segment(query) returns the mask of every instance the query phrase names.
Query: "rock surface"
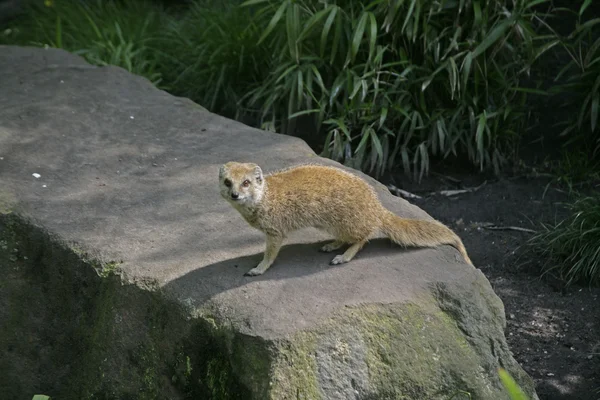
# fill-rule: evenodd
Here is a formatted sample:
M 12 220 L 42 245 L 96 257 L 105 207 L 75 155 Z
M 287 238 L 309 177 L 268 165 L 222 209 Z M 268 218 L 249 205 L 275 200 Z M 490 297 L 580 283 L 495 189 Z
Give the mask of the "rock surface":
M 534 399 L 532 382 L 512 358 L 504 337 L 504 307 L 481 272 L 463 263 L 453 247 L 403 250 L 382 239 L 373 240 L 349 265 L 328 266 L 331 255 L 316 251 L 328 236 L 315 230 L 302 231 L 290 237 L 273 267 L 264 275 L 253 279 L 242 275 L 260 261 L 264 244 L 262 234 L 252 229 L 218 194 L 218 166 L 230 160 L 255 162 L 270 171 L 303 162 L 336 163 L 317 157 L 302 140 L 257 130 L 210 113 L 194 103 L 157 90 L 147 81 L 114 67 L 97 68 L 64 51 L 0 46 L 0 204 L 0 237 L 21 256 L 0 258 L 9 283 L 0 285 L 0 315 L 12 329 L 0 337 L 22 360 L 18 330 L 33 323 L 15 312 L 15 308 L 55 307 L 51 301 L 36 305 L 20 302 L 29 285 L 45 292 L 49 298 L 79 305 L 58 309 L 67 326 L 84 313 L 91 328 L 63 332 L 64 346 L 83 337 L 80 354 L 87 354 L 92 345 L 94 357 L 66 360 L 65 373 L 44 387 L 43 371 L 29 379 L 49 394 L 101 396 L 122 399 L 146 385 L 147 398 L 185 398 L 193 394 L 212 398 L 297 399 L 446 399 L 464 390 L 477 399 L 507 399 L 497 376 L 497 367 L 505 367 Z M 401 216 L 429 218 L 423 211 L 391 195 L 383 186 L 369 178 L 386 206 Z M 0 378 L 0 387 L 22 395 L 28 384 Z M 110 384 L 99 385 L 97 375 L 78 372 L 99 370 Z M 61 353 L 60 344 L 44 346 L 50 355 Z M 77 374 L 78 387 L 59 382 Z M 49 311 L 38 320 L 49 322 L 54 312 Z M 119 376 L 133 362 L 129 378 Z M 137 352 L 142 340 L 152 348 Z M 155 385 L 147 385 L 150 365 Z M 102 294 L 114 300 L 107 305 Z M 93 266 L 100 273 L 89 276 Z M 11 279 L 21 284 L 11 288 Z

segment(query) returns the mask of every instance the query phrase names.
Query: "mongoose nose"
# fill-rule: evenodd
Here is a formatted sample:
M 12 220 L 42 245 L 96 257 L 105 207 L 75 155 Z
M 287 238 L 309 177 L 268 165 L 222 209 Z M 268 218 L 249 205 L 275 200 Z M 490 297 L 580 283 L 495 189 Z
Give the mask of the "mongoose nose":
M 235 192 L 231 193 L 231 198 L 233 199 L 237 199 L 239 198 L 239 194 Z

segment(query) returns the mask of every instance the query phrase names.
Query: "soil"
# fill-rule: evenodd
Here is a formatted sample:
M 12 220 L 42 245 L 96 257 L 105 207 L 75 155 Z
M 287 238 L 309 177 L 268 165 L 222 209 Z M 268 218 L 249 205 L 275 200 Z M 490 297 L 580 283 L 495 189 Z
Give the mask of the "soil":
M 446 176 L 434 173 L 418 184 L 400 174 L 393 174 L 381 180 L 385 183 L 390 183 L 409 192 L 420 195 L 422 199 L 407 199 L 450 227 L 461 236 L 473 262 L 487 277 L 505 306 L 507 325 L 505 334 L 515 358 L 535 381 L 537 392 L 541 400 L 600 400 L 600 311 L 599 305 L 600 288 L 573 286 L 566 287 L 562 282 L 547 275 L 541 277 L 540 270 L 542 260 L 526 243 L 533 233 L 513 230 L 490 230 L 485 223 L 503 227 L 517 227 L 535 230 L 540 229 L 542 223 L 553 223 L 568 215 L 563 203 L 571 200 L 569 192 L 552 183 L 550 178 L 518 176 L 493 177 L 459 171 L 449 172 L 445 169 Z M 479 186 L 477 191 L 448 197 L 438 193 L 442 190 L 453 190 Z

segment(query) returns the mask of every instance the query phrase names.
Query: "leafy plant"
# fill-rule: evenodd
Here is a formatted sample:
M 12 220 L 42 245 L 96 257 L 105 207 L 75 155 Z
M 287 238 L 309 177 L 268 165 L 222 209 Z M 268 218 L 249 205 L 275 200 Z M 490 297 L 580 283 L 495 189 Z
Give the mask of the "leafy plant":
M 238 118 L 243 114 L 243 109 L 239 105 L 239 100 L 250 87 L 263 78 L 269 58 L 268 49 L 258 44 L 262 28 L 257 25 L 248 9 L 243 9 L 231 2 L 216 2 L 208 0 L 196 0 L 180 19 L 170 25 L 161 45 L 166 54 L 163 67 L 165 76 L 170 83 L 173 93 L 192 98 L 213 111 Z
M 562 132 L 562 136 L 568 137 L 567 144 L 579 142 L 581 148 L 591 149 L 588 153 L 592 156 L 598 156 L 600 152 L 600 126 L 598 117 L 600 102 L 600 18 L 594 18 L 588 19 L 584 18 L 585 12 L 592 3 L 592 0 L 584 0 L 577 13 L 577 22 L 576 27 L 570 35 L 561 41 L 570 58 L 566 66 L 561 70 L 556 79 L 566 78 L 567 82 L 554 88 L 554 92 L 562 95 L 567 92 L 565 108 L 574 104 L 578 109 L 573 118 L 566 122 L 566 127 Z M 573 12 L 568 9 L 561 10 L 566 13 Z
M 511 400 L 529 400 L 527 396 L 523 392 L 519 386 L 508 372 L 502 368 L 499 368 L 498 372 L 502 383 L 505 388 L 510 396 Z
M 524 106 L 528 94 L 537 91 L 520 88 L 521 79 L 535 59 L 558 42 L 536 33 L 533 21 L 538 17 L 531 7 L 547 0 L 484 1 L 470 0 L 460 1 L 404 0 L 362 2 L 358 1 L 306 0 L 291 1 L 249 0 L 242 4 L 255 11 L 257 25 L 265 27 L 260 41 L 272 49 L 268 77 L 242 100 L 262 109 L 262 121 L 273 124 L 284 133 L 295 133 L 297 118 L 310 116 L 314 129 L 326 128 L 325 155 L 378 175 L 400 160 L 404 168 L 418 178 L 428 171 L 430 157 L 465 156 L 482 169 L 492 167 L 498 170 L 526 126 L 527 115 Z
M 15 28 L 8 29 L 4 35 L 0 35 L 0 42 L 27 45 L 44 46 L 60 48 L 82 55 L 91 63 L 97 65 L 116 65 L 136 74 L 144 76 L 156 84 L 160 84 L 161 76 L 159 69 L 159 54 L 153 45 L 161 33 L 164 15 L 156 4 L 141 0 L 122 2 L 114 0 L 108 1 L 93 1 L 61 0 L 63 1 L 28 2 L 29 8 L 25 14 L 14 22 Z
M 554 225 L 544 226 L 544 230 L 531 238 L 530 243 L 541 255 L 546 260 L 544 267 L 544 272 L 556 274 L 568 284 L 585 282 L 594 285 L 600 285 L 600 227 L 600 192 L 590 196 L 583 197 L 568 206 L 572 214 L 564 220 Z

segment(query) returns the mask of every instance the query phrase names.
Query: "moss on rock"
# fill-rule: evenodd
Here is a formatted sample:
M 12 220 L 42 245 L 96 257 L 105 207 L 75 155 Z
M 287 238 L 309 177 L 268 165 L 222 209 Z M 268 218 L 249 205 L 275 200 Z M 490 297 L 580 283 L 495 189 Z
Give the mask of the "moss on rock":
M 0 334 L 0 391 L 10 398 L 28 398 L 36 391 L 63 399 L 295 399 L 447 399 L 457 393 L 468 393 L 476 399 L 507 399 L 496 372 L 498 366 L 505 367 L 530 396 L 536 399 L 532 381 L 511 357 L 503 336 L 504 312 L 501 303 L 483 278 L 464 283 L 464 288 L 435 287 L 415 303 L 359 305 L 345 308 L 313 329 L 296 333 L 286 339 L 268 340 L 242 334 L 221 318 L 206 312 L 192 318 L 179 302 L 167 298 L 158 290 L 147 290 L 122 281 L 116 262 L 102 262 L 48 234 L 20 216 L 0 213 L 0 267 L 5 278 L 0 283 L 0 319 L 5 322 Z
M 0 268 L 4 277 L 0 286 L 0 320 L 4 321 L 0 336 L 0 391 L 9 398 L 29 398 L 35 391 L 63 399 L 248 399 L 249 391 L 232 370 L 232 348 L 239 354 L 248 340 L 223 331 L 215 332 L 215 326 L 201 319 L 191 321 L 176 302 L 167 298 L 159 291 L 149 291 L 123 282 L 117 272 L 117 263 L 103 263 L 53 237 L 16 214 L 0 214 Z M 268 357 L 254 356 L 263 372 L 268 375 Z
M 367 305 L 348 308 L 312 332 L 303 332 L 278 345 L 272 376 L 270 399 L 406 399 L 448 399 L 456 393 L 469 393 L 474 399 L 508 399 L 501 385 L 495 369 L 484 369 L 487 362 L 467 339 L 455 319 L 438 307 L 435 298 L 424 298 L 419 304 Z

